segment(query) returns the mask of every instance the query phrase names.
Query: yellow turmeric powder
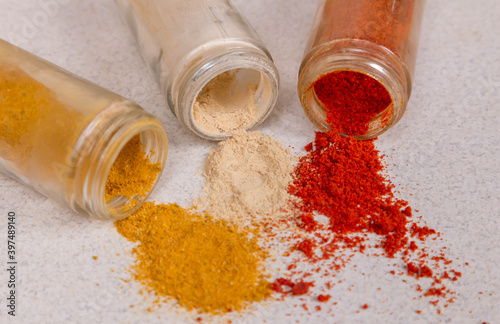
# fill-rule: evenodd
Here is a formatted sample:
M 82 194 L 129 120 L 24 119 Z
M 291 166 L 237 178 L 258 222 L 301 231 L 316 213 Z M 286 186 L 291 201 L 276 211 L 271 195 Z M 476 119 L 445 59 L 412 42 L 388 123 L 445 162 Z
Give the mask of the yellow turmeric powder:
M 212 313 L 221 313 L 233 310 L 240 310 L 251 302 L 261 301 L 270 295 L 269 284 L 265 279 L 262 270 L 265 253 L 257 244 L 256 232 L 250 232 L 239 229 L 221 220 L 214 220 L 210 216 L 191 213 L 175 204 L 166 205 L 147 202 L 136 212 L 128 218 L 115 222 L 118 232 L 131 241 L 141 243 L 134 250 L 137 260 L 134 277 L 158 296 L 176 298 L 182 307 Z
M 131 200 L 126 208 L 131 208 L 137 204 L 137 198 L 144 198 L 150 191 L 158 175 L 161 171 L 161 162 L 153 164 L 148 155 L 143 149 L 143 144 L 141 143 L 140 134 L 138 134 L 129 141 L 120 152 L 111 169 L 106 182 L 106 190 L 105 197 L 106 201 L 110 201 L 114 197 L 125 197 Z

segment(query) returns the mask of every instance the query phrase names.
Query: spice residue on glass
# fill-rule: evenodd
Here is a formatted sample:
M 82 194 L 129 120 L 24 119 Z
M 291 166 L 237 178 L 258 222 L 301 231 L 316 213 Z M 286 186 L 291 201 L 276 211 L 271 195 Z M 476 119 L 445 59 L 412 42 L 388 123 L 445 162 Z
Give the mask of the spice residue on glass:
M 420 11 L 422 6 L 421 0 L 408 0 L 396 1 L 374 0 L 355 0 L 351 1 L 339 0 L 327 0 L 325 6 L 322 19 L 326 22 L 330 22 L 334 19 L 335 26 L 329 30 L 330 34 L 327 36 L 331 39 L 344 39 L 349 38 L 365 40 L 385 47 L 397 54 L 403 56 L 403 51 L 410 46 L 410 32 L 419 17 L 415 17 L 415 2 L 421 2 L 416 6 Z
M 385 87 L 378 81 L 366 74 L 354 71 L 337 71 L 322 76 L 314 82 L 312 86 L 318 99 L 323 105 L 326 111 L 326 122 L 339 133 L 352 136 L 366 134 L 369 129 L 369 123 L 379 114 L 388 109 L 392 102 L 391 96 Z M 390 117 L 390 111 L 384 114 L 383 120 L 388 121 Z
M 144 150 L 141 141 L 141 134 L 136 134 L 121 150 L 113 164 L 108 176 L 106 183 L 106 187 L 105 198 L 108 203 L 112 203 L 112 199 L 127 199 L 129 201 L 125 208 L 130 209 L 138 204 L 138 199 L 146 197 L 151 190 L 161 170 L 161 162 L 152 163 L 148 154 Z M 154 152 L 149 152 L 149 154 L 154 154 Z
M 270 295 L 269 284 L 263 276 L 263 265 L 266 255 L 257 243 L 258 232 L 239 229 L 223 220 L 215 220 L 207 215 L 191 213 L 175 204 L 166 205 L 147 202 L 136 212 L 128 218 L 115 222 L 118 232 L 130 241 L 141 243 L 134 250 L 137 260 L 134 277 L 141 282 L 156 296 L 176 299 L 180 305 L 186 308 L 214 314 L 240 310 L 252 302 L 262 301 Z
M 20 68 L 0 64 L 0 142 L 1 146 L 0 151 L 2 158 L 11 163 L 14 169 L 18 169 L 22 173 L 29 177 L 33 174 L 43 177 L 47 183 L 61 180 L 56 177 L 52 161 L 58 161 L 62 166 L 67 162 L 71 147 L 76 139 L 73 129 L 82 121 L 82 115 L 76 110 L 59 102 L 52 91 L 29 75 Z

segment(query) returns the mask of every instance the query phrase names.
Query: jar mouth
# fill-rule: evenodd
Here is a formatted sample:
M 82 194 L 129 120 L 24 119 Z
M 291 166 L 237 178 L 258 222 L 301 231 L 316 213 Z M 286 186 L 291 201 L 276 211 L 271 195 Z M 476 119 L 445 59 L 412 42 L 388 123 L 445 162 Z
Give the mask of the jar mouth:
M 343 39 L 329 43 L 306 56 L 301 67 L 299 75 L 298 90 L 301 103 L 307 116 L 316 127 L 323 131 L 328 131 L 333 128 L 327 122 L 327 111 L 324 105 L 319 99 L 314 89 L 314 83 L 323 76 L 332 73 L 343 71 L 350 71 L 364 74 L 376 80 L 387 90 L 392 100 L 390 105 L 371 119 L 368 124 L 368 129 L 366 133 L 353 135 L 347 134 L 340 134 L 361 139 L 367 139 L 376 137 L 382 134 L 398 122 L 404 114 L 411 90 L 411 80 L 407 68 L 402 64 L 397 56 L 387 49 L 367 41 L 347 39 Z
M 150 184 L 150 189 L 143 195 L 139 194 L 129 197 L 124 195 L 114 196 L 108 200 L 105 199 L 105 205 L 111 219 L 118 220 L 126 217 L 137 210 L 148 198 L 156 186 L 160 178 L 166 157 L 161 156 L 157 153 L 157 149 L 161 144 L 162 140 L 159 132 L 149 127 L 142 127 L 132 131 L 128 131 L 126 135 L 120 137 L 121 134 L 116 134 L 119 136 L 117 140 L 120 144 L 116 149 L 112 149 L 109 161 L 102 168 L 106 175 L 102 178 L 107 179 L 103 187 L 101 182 L 98 189 L 100 192 L 98 197 L 106 197 L 107 191 L 106 185 L 110 175 L 110 172 L 120 153 L 124 150 L 126 145 L 134 138 L 138 136 L 143 147 L 144 156 L 148 159 L 150 164 L 153 165 L 160 163 L 160 169 Z M 142 174 L 136 174 L 135 177 L 140 177 Z
M 86 139 L 78 142 L 72 158 L 80 160 L 76 165 L 80 166 L 76 171 L 75 183 L 76 197 L 70 204 L 76 211 L 88 215 L 93 218 L 101 220 L 117 220 L 125 218 L 137 210 L 148 198 L 156 186 L 164 169 L 167 155 L 168 143 L 167 136 L 158 119 L 141 109 L 136 105 L 130 102 L 125 102 L 112 105 L 96 116 L 88 125 L 84 131 L 87 135 L 79 137 Z M 112 168 L 120 153 L 131 140 L 138 135 L 140 143 L 144 152 L 144 156 L 148 158 L 151 164 L 159 163 L 159 171 L 144 194 L 130 197 L 122 196 L 115 196 L 110 199 L 106 199 L 106 184 Z M 88 133 L 97 134 L 98 136 L 89 136 Z M 106 121 L 104 125 L 101 121 Z
M 235 51 L 219 56 L 200 65 L 195 72 L 186 78 L 186 86 L 180 95 L 178 117 L 185 126 L 199 136 L 211 140 L 223 140 L 229 138 L 233 130 L 242 129 L 250 129 L 260 124 L 270 115 L 277 101 L 279 82 L 277 69 L 269 57 L 253 52 L 239 52 Z
M 203 133 L 203 137 L 213 137 L 226 136 L 226 134 L 238 129 L 250 129 L 263 120 L 263 116 L 268 112 L 273 100 L 270 81 L 263 73 L 257 70 L 245 68 L 237 68 L 224 71 L 203 85 L 194 102 L 191 114 L 193 125 L 197 133 Z

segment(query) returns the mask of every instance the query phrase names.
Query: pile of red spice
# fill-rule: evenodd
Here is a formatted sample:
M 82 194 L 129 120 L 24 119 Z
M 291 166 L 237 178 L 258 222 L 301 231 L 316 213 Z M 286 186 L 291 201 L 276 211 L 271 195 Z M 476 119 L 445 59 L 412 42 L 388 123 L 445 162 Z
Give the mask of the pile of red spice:
M 320 78 L 314 85 L 317 96 L 325 105 L 328 111 L 327 120 L 333 130 L 325 133 L 317 131 L 314 142 L 305 147 L 307 154 L 301 158 L 294 172 L 294 180 L 289 189 L 289 193 L 299 198 L 294 214 L 296 223 L 302 230 L 302 235 L 294 235 L 287 239 L 294 244 L 292 251 L 301 251 L 302 257 L 288 265 L 289 276 L 295 278 L 295 283 L 286 278 L 279 278 L 271 285 L 272 289 L 285 295 L 305 295 L 316 283 L 304 280 L 313 273 L 303 273 L 297 263 L 305 261 L 317 265 L 319 261 L 328 261 L 327 270 L 316 267 L 312 272 L 321 273 L 330 279 L 348 263 L 353 255 L 345 252 L 349 250 L 353 253 L 366 253 L 367 248 L 379 250 L 383 253 L 368 252 L 368 255 L 398 259 L 402 269 L 397 272 L 392 269 L 391 274 L 426 279 L 415 285 L 421 297 L 431 298 L 430 303 L 436 306 L 442 299 L 446 303 L 444 307 L 453 302 L 455 293 L 446 287 L 445 283 L 457 280 L 462 274 L 451 268 L 451 263 L 442 250 L 426 247 L 441 235 L 426 226 L 419 225 L 412 215 L 412 210 L 407 201 L 397 198 L 394 194 L 395 187 L 384 173 L 383 157 L 375 146 L 375 139 L 362 140 L 338 134 L 362 134 L 366 132 L 370 120 L 389 106 L 392 101 L 387 91 L 380 83 L 368 76 L 357 72 L 343 71 L 328 74 Z M 324 215 L 328 220 L 327 227 L 317 222 L 317 215 Z M 327 302 L 331 295 L 321 294 L 316 297 L 319 302 Z M 373 243 L 374 234 L 381 239 Z M 327 289 L 334 285 L 327 281 Z
M 315 141 L 305 147 L 307 154 L 301 158 L 295 171 L 293 183 L 289 186 L 289 192 L 300 199 L 296 206 L 298 212 L 296 222 L 306 235 L 293 237 L 297 242 L 293 249 L 302 252 L 305 260 L 315 263 L 321 260 L 332 260 L 331 271 L 340 271 L 350 259 L 339 252 L 349 249 L 356 253 L 364 253 L 367 246 L 380 249 L 386 257 L 399 259 L 403 268 L 401 272 L 391 271 L 392 274 L 405 275 L 418 278 L 430 278 L 429 288 L 423 289 L 420 284 L 415 287 L 422 297 L 432 297 L 431 304 L 437 305 L 439 301 L 444 299 L 447 304 L 453 302 L 453 292 L 445 286 L 445 280 L 456 281 L 462 274 L 450 268 L 451 262 L 442 251 L 436 253 L 419 246 L 424 244 L 431 236 L 435 240 L 440 234 L 426 226 L 419 226 L 412 217 L 412 210 L 407 201 L 395 197 L 393 184 L 383 173 L 385 168 L 382 162 L 382 157 L 374 145 L 375 139 L 362 141 L 354 138 L 340 136 L 334 130 L 326 133 L 317 132 Z M 270 286 L 273 290 L 286 294 L 303 295 L 314 285 L 313 281 L 306 282 L 302 279 L 295 283 L 285 278 L 279 278 Z M 329 222 L 328 226 L 318 225 L 315 213 L 328 217 Z M 381 238 L 380 243 L 371 244 L 369 234 L 376 234 Z M 294 271 L 298 264 L 292 264 L 287 267 L 293 275 L 300 275 L 300 271 Z M 329 300 L 329 295 L 319 295 L 318 301 Z M 302 277 L 307 278 L 311 273 L 305 273 Z
M 363 73 L 352 71 L 339 71 L 324 75 L 314 82 L 313 87 L 316 95 L 323 105 L 327 113 L 327 123 L 335 128 L 338 132 L 348 135 L 362 135 L 368 132 L 369 126 L 369 122 L 376 116 L 388 108 L 392 101 L 390 94 L 383 85 L 373 78 Z

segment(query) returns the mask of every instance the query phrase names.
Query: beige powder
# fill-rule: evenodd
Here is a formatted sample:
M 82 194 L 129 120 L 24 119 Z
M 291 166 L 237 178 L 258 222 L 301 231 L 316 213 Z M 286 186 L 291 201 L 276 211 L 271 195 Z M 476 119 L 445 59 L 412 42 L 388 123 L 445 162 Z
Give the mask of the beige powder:
M 255 100 L 258 85 L 250 83 L 245 86 L 241 86 L 236 78 L 238 70 L 233 70 L 222 73 L 208 83 L 203 89 L 197 98 L 193 108 L 194 119 L 197 125 L 204 131 L 209 133 L 218 134 L 240 129 L 245 129 L 256 121 L 256 115 L 257 107 Z
M 291 201 L 291 197 L 287 191 L 289 185 L 292 180 L 293 164 L 290 150 L 284 148 L 282 144 L 271 137 L 257 132 L 248 132 L 241 130 L 234 133 L 232 138 L 222 142 L 209 153 L 204 169 L 205 184 L 203 196 L 194 200 L 194 205 L 202 210 L 240 225 L 248 225 L 249 220 L 253 223 L 279 219 L 283 211 Z

